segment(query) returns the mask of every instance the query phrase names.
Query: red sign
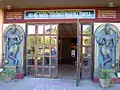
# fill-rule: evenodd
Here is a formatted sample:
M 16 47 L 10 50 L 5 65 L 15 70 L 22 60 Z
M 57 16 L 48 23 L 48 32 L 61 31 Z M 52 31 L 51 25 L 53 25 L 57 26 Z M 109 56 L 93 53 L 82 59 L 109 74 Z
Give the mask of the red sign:
M 98 18 L 116 18 L 116 15 L 117 11 L 115 10 L 98 10 Z
M 23 17 L 23 12 L 7 12 L 6 15 L 6 19 L 9 20 L 16 20 L 24 18 Z

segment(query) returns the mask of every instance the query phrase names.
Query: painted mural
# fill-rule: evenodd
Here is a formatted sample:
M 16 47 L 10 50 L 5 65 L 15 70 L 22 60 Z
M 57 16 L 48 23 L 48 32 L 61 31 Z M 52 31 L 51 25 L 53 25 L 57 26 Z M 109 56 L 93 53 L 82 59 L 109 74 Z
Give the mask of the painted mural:
M 98 67 L 101 68 L 109 69 L 113 67 L 112 66 L 116 64 L 116 46 L 119 40 L 119 34 L 120 34 L 119 30 L 115 25 L 109 24 L 103 24 L 101 25 L 97 28 L 95 33 L 96 35 L 95 34 L 97 45 L 97 52 L 99 53 L 98 55 L 98 59 L 97 57 L 98 61 Z
M 23 51 L 24 37 L 24 32 L 23 28 L 19 25 L 13 24 L 14 25 L 10 25 L 5 28 L 4 33 L 4 41 L 5 49 L 4 47 L 5 57 L 5 62 L 6 62 L 8 66 L 14 66 L 18 65 L 18 66 L 22 64 L 22 59 L 23 59 L 22 55 Z

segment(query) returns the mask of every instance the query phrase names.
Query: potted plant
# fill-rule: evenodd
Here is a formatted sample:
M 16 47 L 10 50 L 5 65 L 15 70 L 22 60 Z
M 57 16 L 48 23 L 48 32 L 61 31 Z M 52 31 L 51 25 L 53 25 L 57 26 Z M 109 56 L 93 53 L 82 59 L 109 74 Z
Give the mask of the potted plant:
M 1 77 L 4 82 L 9 82 L 13 79 L 14 79 L 16 75 L 16 71 L 12 69 L 7 69 L 7 67 L 4 71 L 3 69 L 3 73 L 2 71 L 0 78 Z
M 112 77 L 111 76 L 112 70 L 106 69 L 100 69 L 100 73 L 99 80 L 101 87 L 106 88 L 110 87 L 112 83 Z

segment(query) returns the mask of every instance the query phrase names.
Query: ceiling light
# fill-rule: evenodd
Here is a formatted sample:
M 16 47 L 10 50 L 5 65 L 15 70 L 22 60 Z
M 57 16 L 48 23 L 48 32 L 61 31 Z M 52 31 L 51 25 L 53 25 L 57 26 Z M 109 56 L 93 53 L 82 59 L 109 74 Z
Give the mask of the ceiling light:
M 108 0 L 108 3 L 109 7 L 114 7 L 115 5 L 115 1 L 113 0 Z
M 7 10 L 8 9 L 11 9 L 11 5 L 6 5 Z

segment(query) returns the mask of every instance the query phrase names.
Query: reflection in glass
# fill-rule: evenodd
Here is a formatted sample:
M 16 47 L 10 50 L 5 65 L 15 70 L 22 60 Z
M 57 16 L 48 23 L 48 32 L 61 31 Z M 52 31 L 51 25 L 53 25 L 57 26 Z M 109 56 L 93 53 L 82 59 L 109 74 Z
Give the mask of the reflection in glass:
M 57 41 L 57 37 L 55 36 L 51 36 L 51 45 L 54 46 L 55 46 Z
M 43 25 L 38 25 L 38 33 L 39 35 L 44 34 L 43 31 Z
M 57 52 L 56 47 L 52 47 L 51 50 L 51 56 L 56 56 Z
M 28 67 L 28 75 L 32 75 L 33 77 L 34 73 L 34 67 Z
M 82 46 L 83 45 L 91 45 L 91 37 L 89 36 L 83 36 Z
M 50 56 L 50 50 L 48 46 L 45 46 L 44 51 L 44 56 Z
M 38 55 L 38 56 L 42 56 L 43 54 L 43 47 L 42 46 L 38 46 L 38 50 L 37 48 L 38 52 L 37 51 Z
M 57 32 L 57 25 L 52 25 L 51 35 L 52 34 L 56 34 Z
M 91 56 L 91 48 L 89 47 L 82 47 L 82 57 L 85 58 L 90 58 Z
M 42 68 L 38 67 L 38 74 L 42 74 Z
M 51 75 L 52 77 L 56 77 L 57 76 L 56 73 L 56 68 L 51 68 Z
M 27 54 L 28 52 L 28 65 L 34 65 L 34 58 L 35 60 L 34 55 L 34 36 L 31 35 L 31 37 L 29 34 L 28 38 L 27 42 L 28 40 L 27 46 L 28 50 Z
M 56 66 L 56 62 L 57 58 L 55 57 L 51 57 L 51 66 Z
M 34 62 L 35 58 L 33 57 L 28 57 L 28 65 L 34 65 Z
M 51 31 L 50 26 L 50 25 L 45 25 L 45 34 L 50 34 L 50 29 Z
M 31 34 L 35 34 L 35 25 L 28 25 L 28 35 Z
M 45 36 L 45 45 L 50 45 L 50 36 Z
M 34 41 L 35 43 L 34 39 L 35 41 L 34 37 L 36 36 L 32 35 L 29 35 L 27 41 L 27 47 L 31 50 L 33 51 L 34 49 Z
M 49 75 L 49 68 L 44 68 L 44 73 L 45 75 Z
M 83 34 L 91 34 L 91 29 L 92 31 L 91 26 L 91 25 L 83 25 Z
M 49 62 L 50 58 L 48 57 L 44 57 L 44 66 L 49 66 Z
M 42 66 L 42 63 L 43 57 L 38 55 L 38 60 L 37 58 L 38 62 L 38 66 Z
M 43 45 L 44 43 L 43 36 L 38 36 L 38 45 Z

